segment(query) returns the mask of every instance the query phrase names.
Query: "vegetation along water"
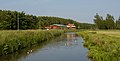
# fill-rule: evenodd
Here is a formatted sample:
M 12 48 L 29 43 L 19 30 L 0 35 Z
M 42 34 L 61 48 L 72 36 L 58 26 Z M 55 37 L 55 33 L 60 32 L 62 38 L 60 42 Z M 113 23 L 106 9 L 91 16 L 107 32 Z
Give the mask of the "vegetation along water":
M 68 32 L 64 34 L 51 40 L 48 40 L 43 43 L 39 44 L 37 44 L 29 48 L 29 47 L 16 52 L 12 54 L 9 54 L 5 56 L 0 57 L 0 61 L 87 61 L 89 60 L 87 56 L 88 49 L 83 46 L 83 44 L 84 40 L 80 37 L 78 35 L 77 36 L 75 32 Z
M 107 18 L 104 18 L 100 15 L 97 12 L 93 19 L 95 24 L 83 23 L 81 23 L 71 19 L 66 19 L 57 17 L 47 16 L 37 16 L 24 13 L 26 12 L 21 12 L 6 10 L 0 10 L 0 55 L 4 55 L 15 52 L 19 50 L 23 49 L 27 47 L 30 47 L 35 44 L 38 44 L 56 37 L 61 35 L 62 33 L 67 32 L 76 31 L 80 31 L 76 29 L 80 29 L 82 30 L 86 29 L 93 30 L 105 30 L 103 31 L 81 31 L 77 33 L 83 37 L 85 41 L 84 46 L 85 46 L 89 49 L 88 56 L 89 57 L 94 61 L 120 61 L 120 31 L 118 31 L 120 28 L 120 16 L 116 21 L 115 18 L 111 14 L 107 14 L 106 17 Z M 75 29 L 71 29 L 66 28 L 62 28 L 57 30 L 53 30 L 51 26 L 54 24 L 60 24 L 64 25 L 73 24 L 75 25 Z M 47 28 L 50 28 L 50 30 L 43 30 Z M 19 29 L 19 31 L 16 30 Z M 40 29 L 42 30 L 37 30 Z M 108 31 L 109 30 L 111 31 Z
M 115 30 L 111 31 L 113 30 L 108 31 L 107 30 L 103 31 L 85 31 L 79 32 L 77 33 L 83 37 L 85 41 L 84 46 L 85 46 L 89 49 L 88 56 L 89 57 L 94 61 L 120 61 L 120 31 Z
M 49 40 L 56 37 L 62 35 L 60 34 L 65 33 L 61 30 L 18 30 L 20 31 L 12 30 L 4 30 L 2 31 L 1 29 L 0 34 L 0 55 L 6 55 L 6 54 L 14 52 L 24 48 L 29 47 L 32 45 L 44 42 L 45 41 Z

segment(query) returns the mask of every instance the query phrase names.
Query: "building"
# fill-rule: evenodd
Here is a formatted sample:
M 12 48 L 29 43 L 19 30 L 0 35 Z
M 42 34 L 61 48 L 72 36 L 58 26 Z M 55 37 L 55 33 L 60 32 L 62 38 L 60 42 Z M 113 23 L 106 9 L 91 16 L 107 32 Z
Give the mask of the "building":
M 73 24 L 69 24 L 66 26 L 69 30 L 69 28 L 75 28 L 77 27 Z
M 59 24 L 52 24 L 54 25 L 50 25 L 51 29 L 61 29 L 65 28 L 65 25 Z
M 72 27 L 72 29 L 77 27 L 73 24 L 64 25 L 62 24 L 54 24 L 52 25 L 48 26 L 50 27 L 45 27 L 45 29 L 67 29 L 65 28 L 71 29 Z

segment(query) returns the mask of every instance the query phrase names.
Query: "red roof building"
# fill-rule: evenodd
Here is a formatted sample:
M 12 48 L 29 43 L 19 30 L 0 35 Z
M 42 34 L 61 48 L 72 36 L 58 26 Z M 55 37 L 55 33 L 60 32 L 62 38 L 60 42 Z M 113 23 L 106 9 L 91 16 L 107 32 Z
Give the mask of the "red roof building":
M 59 24 L 54 24 L 50 26 L 52 30 L 53 29 L 62 29 L 66 26 L 65 25 Z
M 73 24 L 69 24 L 65 27 L 70 28 L 75 28 L 77 27 Z

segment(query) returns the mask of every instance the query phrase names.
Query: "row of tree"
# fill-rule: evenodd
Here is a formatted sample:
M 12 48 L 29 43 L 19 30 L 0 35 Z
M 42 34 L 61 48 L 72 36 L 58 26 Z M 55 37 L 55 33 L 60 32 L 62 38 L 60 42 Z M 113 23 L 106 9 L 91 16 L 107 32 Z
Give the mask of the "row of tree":
M 115 17 L 109 14 L 108 13 L 105 19 L 103 19 L 102 15 L 101 17 L 98 13 L 93 17 L 95 17 L 94 21 L 96 25 L 97 28 L 100 29 L 120 29 L 120 18 L 119 16 L 118 20 L 116 20 L 113 18 Z
M 57 24 L 61 24 L 66 25 L 70 23 L 72 23 L 76 25 L 78 27 L 80 23 L 71 19 L 67 19 L 56 17 L 44 16 L 38 16 L 39 23 L 41 27 L 50 26 L 48 25 Z
M 11 30 L 24 29 L 22 30 L 29 29 L 39 29 L 43 28 L 47 26 L 49 26 L 53 24 L 62 24 L 66 25 L 70 23 L 74 24 L 78 27 L 77 28 L 87 29 L 91 29 L 96 26 L 93 25 L 95 24 L 81 23 L 80 23 L 71 19 L 66 19 L 57 17 L 43 16 L 37 16 L 26 14 L 25 12 L 21 12 L 6 10 L 0 10 L 0 29 L 5 30 Z
M 28 15 L 28 14 L 27 15 L 24 12 L 10 11 L 9 10 L 0 10 L 0 29 L 7 29 L 8 31 L 9 29 L 15 30 L 18 29 L 18 26 L 20 29 L 37 29 L 38 27 L 37 25 L 39 21 L 38 21 L 38 18 L 36 16 L 33 16 L 33 15 Z M 19 23 L 18 23 L 19 22 Z M 19 25 L 18 25 L 19 24 Z
M 40 21 L 39 20 L 40 27 L 43 27 L 48 26 L 52 24 L 62 24 L 66 25 L 70 23 L 73 24 L 75 24 L 76 28 L 81 29 L 95 29 L 95 25 L 94 24 L 84 23 L 80 23 L 74 20 L 70 19 L 66 19 L 57 17 L 53 17 L 43 16 L 38 16 L 38 18 Z
M 0 29 L 1 29 L 5 30 L 3 29 L 11 30 L 9 29 L 14 30 L 15 30 L 19 28 L 20 29 L 35 29 L 44 28 L 45 27 L 56 23 L 57 24 L 64 24 L 65 25 L 69 23 L 74 23 L 77 27 L 79 23 L 71 19 L 67 19 L 56 17 L 41 16 L 37 16 L 39 17 L 33 15 L 25 14 L 24 12 L 20 12 L 7 10 L 0 10 Z

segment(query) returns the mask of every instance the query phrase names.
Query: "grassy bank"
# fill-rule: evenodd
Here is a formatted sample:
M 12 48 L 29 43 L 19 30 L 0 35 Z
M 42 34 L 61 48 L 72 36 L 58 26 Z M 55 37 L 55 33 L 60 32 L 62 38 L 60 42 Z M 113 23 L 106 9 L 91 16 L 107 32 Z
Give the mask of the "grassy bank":
M 83 37 L 85 41 L 84 46 L 85 46 L 89 49 L 88 56 L 89 58 L 90 56 L 91 60 L 96 61 L 120 61 L 120 31 L 116 31 L 118 30 L 114 31 L 85 31 L 79 32 L 77 33 Z
M 61 35 L 63 32 L 62 30 L 48 30 L 50 31 L 42 30 L 25 30 L 15 31 L 11 30 L 7 31 L 9 30 L 3 30 L 5 31 L 0 31 L 0 55 L 4 55 L 10 53 L 11 53 L 24 48 L 29 47 L 32 45 L 44 42 L 44 41 L 49 40 L 56 37 Z
M 63 33 L 63 35 L 53 38 L 55 39 L 44 41 L 43 43 L 32 45 L 31 47 L 27 47 L 25 48 L 15 52 L 11 54 L 0 56 L 0 61 L 18 61 L 15 59 L 20 59 L 22 57 L 27 57 L 31 54 L 33 53 L 34 54 L 35 53 L 36 55 L 36 51 L 37 52 L 43 48 L 47 45 L 49 44 L 58 42 L 64 39 L 65 35 Z M 31 52 L 29 54 L 26 52 Z M 31 51 L 32 49 L 32 53 Z

